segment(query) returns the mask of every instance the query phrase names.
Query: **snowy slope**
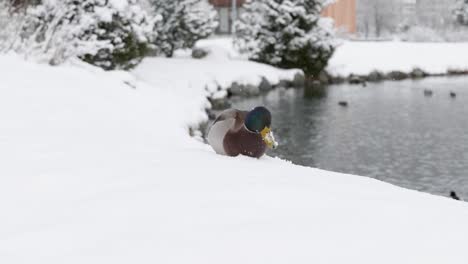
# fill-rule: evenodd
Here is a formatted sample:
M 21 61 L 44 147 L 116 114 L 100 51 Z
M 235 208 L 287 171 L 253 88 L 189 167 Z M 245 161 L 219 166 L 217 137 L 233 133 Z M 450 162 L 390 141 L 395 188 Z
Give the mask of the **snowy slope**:
M 189 137 L 187 130 L 188 124 L 205 118 L 203 109 L 208 91 L 198 85 L 215 66 L 244 71 L 242 67 L 250 67 L 250 75 L 238 77 L 225 74 L 225 81 L 241 78 L 248 79 L 258 75 L 273 75 L 274 69 L 217 62 L 211 62 L 212 66 L 180 60 L 177 76 L 171 75 L 171 62 L 156 59 L 145 62 L 135 73 L 136 78 L 125 72 L 106 73 L 96 69 L 72 66 L 52 67 L 25 62 L 14 56 L 0 56 L 0 263 L 84 263 L 89 264 L 118 263 L 201 263 L 205 264 L 312 263 L 426 263 L 467 263 L 466 241 L 468 233 L 468 206 L 464 203 L 403 189 L 367 178 L 334 173 L 293 165 L 288 162 L 266 157 L 259 160 L 244 157 L 232 158 L 217 155 L 207 146 Z M 276 71 L 277 75 L 290 73 Z

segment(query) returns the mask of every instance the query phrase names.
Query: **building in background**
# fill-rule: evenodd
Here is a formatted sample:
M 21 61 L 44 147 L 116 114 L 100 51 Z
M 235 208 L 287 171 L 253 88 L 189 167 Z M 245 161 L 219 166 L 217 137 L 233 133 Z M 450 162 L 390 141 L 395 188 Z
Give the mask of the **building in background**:
M 356 0 L 337 0 L 336 2 L 325 9 L 323 13 L 324 16 L 333 18 L 335 21 L 335 25 L 347 33 L 356 33 Z M 218 12 L 219 16 L 219 27 L 217 31 L 218 34 L 227 34 L 231 33 L 233 22 L 233 8 L 233 0 L 209 0 L 210 3 L 215 7 Z M 236 0 L 236 16 L 242 13 L 242 6 L 247 0 Z
M 232 32 L 233 24 L 233 0 L 208 0 L 214 6 L 218 13 L 219 19 L 219 26 L 217 32 L 219 34 L 228 34 Z M 242 6 L 247 0 L 235 0 L 236 6 L 235 15 L 236 19 L 242 11 Z
M 346 33 L 354 34 L 357 28 L 356 21 L 356 0 L 338 0 L 326 8 L 323 12 L 324 16 L 333 18 L 335 22 L 335 26 L 340 30 Z

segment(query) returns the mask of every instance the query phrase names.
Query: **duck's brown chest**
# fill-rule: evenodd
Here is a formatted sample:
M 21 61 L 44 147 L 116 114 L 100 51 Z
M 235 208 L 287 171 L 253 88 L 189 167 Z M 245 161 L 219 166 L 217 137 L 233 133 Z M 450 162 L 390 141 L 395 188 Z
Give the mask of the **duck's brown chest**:
M 226 154 L 230 156 L 234 156 L 243 155 L 258 158 L 264 155 L 267 148 L 260 134 L 250 132 L 244 129 L 239 130 L 241 131 L 233 132 L 228 132 L 225 136 L 223 143 Z

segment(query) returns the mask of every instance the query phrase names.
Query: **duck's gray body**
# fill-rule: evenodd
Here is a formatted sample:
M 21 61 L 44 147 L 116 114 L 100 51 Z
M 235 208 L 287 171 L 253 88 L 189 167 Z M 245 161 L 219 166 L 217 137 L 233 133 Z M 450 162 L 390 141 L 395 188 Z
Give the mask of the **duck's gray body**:
M 244 124 L 245 118 L 248 112 L 242 111 L 235 109 L 230 109 L 222 112 L 213 123 L 209 131 L 207 139 L 209 143 L 215 151 L 217 153 L 222 155 L 233 156 L 244 155 L 258 158 L 265 154 L 267 147 L 259 133 L 255 133 L 247 130 Z

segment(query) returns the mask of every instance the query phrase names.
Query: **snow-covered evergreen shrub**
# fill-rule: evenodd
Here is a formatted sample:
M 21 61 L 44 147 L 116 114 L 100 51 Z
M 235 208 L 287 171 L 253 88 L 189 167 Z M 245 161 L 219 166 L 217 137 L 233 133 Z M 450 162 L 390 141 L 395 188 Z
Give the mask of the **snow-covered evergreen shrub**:
M 175 49 L 188 48 L 192 48 L 198 40 L 207 38 L 214 32 L 218 25 L 218 21 L 217 14 L 212 5 L 206 0 L 152 0 L 151 2 L 157 14 L 161 15 L 162 19 L 162 26 L 158 27 L 158 36 L 154 44 L 167 56 L 172 57 Z
M 118 3 L 110 4 L 111 1 L 106 1 L 106 6 L 98 6 L 95 10 L 99 15 L 99 21 L 91 34 L 87 39 L 92 41 L 96 39 L 99 41 L 109 43 L 107 48 L 99 49 L 97 53 L 88 53 L 81 56 L 85 61 L 102 67 L 106 69 L 122 68 L 125 69 L 131 68 L 138 64 L 147 53 L 151 44 L 156 35 L 154 30 L 155 22 L 155 18 L 150 17 L 139 5 L 137 0 L 127 0 L 127 3 Z
M 0 52 L 4 52 L 10 50 L 18 37 L 21 30 L 24 19 L 24 13 L 20 12 L 8 1 L 0 0 Z
M 459 23 L 463 25 L 468 25 L 468 0 L 457 0 L 457 1 L 454 7 L 453 11 L 455 18 L 455 20 Z
M 52 64 L 58 64 L 71 57 L 78 57 L 90 63 L 106 69 L 113 69 L 118 68 L 127 69 L 136 65 L 145 55 L 154 35 L 154 20 L 141 9 L 136 0 L 43 0 L 41 4 L 28 8 L 26 17 L 21 32 L 21 40 L 13 46 L 16 51 L 45 60 Z
M 250 59 L 284 68 L 301 68 L 309 76 L 316 75 L 325 68 L 335 48 L 333 25 L 331 19 L 321 18 L 321 11 L 331 1 L 325 0 L 256 0 L 246 2 L 244 12 L 235 26 L 236 31 L 235 44 L 241 52 L 247 53 Z

